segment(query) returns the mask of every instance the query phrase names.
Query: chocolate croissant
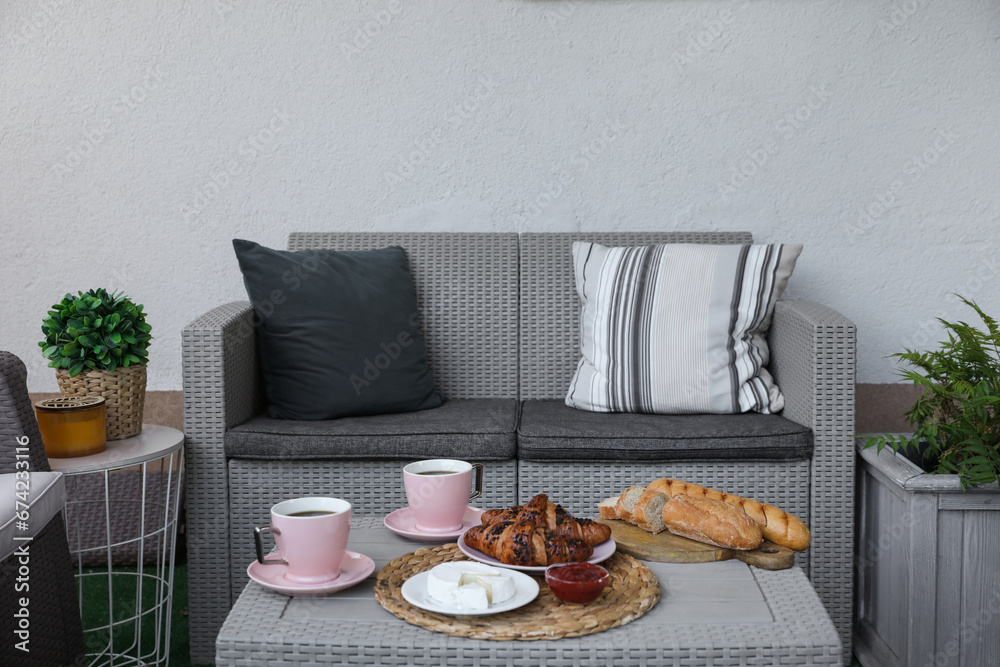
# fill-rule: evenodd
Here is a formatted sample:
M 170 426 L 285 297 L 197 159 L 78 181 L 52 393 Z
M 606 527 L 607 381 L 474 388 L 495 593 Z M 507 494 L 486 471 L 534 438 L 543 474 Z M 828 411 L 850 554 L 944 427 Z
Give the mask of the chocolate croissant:
M 550 502 L 545 494 L 540 494 L 524 505 L 503 510 L 497 509 L 485 511 L 481 518 L 482 525 L 508 522 L 529 521 L 539 528 L 545 528 L 565 538 L 581 539 L 591 546 L 602 543 L 611 537 L 611 529 L 607 526 L 588 519 L 576 519 L 560 505 Z
M 531 566 L 545 566 L 556 563 L 587 561 L 593 554 L 593 548 L 580 539 L 563 537 L 545 528 L 539 528 L 529 521 L 518 521 L 475 526 L 467 530 L 463 536 L 466 545 L 498 560 L 506 565 Z

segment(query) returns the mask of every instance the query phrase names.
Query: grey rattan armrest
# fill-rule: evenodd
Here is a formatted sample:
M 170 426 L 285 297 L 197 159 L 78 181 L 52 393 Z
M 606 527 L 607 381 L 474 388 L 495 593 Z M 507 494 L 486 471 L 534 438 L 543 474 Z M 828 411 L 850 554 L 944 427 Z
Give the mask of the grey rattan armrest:
M 82 664 L 84 645 L 83 632 L 73 568 L 62 510 L 42 528 L 28 545 L 31 582 L 25 582 L 20 553 L 0 560 L 0 633 L 3 643 L 0 649 L 0 663 L 34 666 Z M 32 407 L 26 383 L 27 368 L 15 354 L 0 350 L 0 473 L 15 473 L 23 470 L 26 460 L 28 473 L 51 471 Z M 22 629 L 15 615 L 23 612 L 20 602 L 26 595 L 30 605 L 30 653 L 23 653 L 14 646 L 25 638 L 19 637 L 13 631 Z M 0 499 L 12 511 L 18 498 L 5 497 Z M 32 514 L 28 521 L 37 521 L 38 517 Z
M 847 651 L 844 664 L 850 661 L 850 638 L 853 601 L 854 484 L 855 374 L 856 330 L 852 322 L 832 309 L 810 301 L 782 301 L 777 302 L 769 340 L 772 358 L 770 367 L 785 397 L 784 417 L 813 429 L 814 441 L 809 524 L 812 534 L 812 544 L 809 550 L 810 577 L 820 597 L 824 601 Z
M 234 302 L 211 310 L 188 325 L 182 333 L 182 350 L 186 468 L 187 538 L 191 642 L 211 647 L 232 604 L 229 579 L 230 547 L 228 539 L 229 507 L 228 483 L 223 442 L 226 429 L 244 422 L 264 408 L 253 324 L 253 312 L 248 302 Z M 209 651 L 200 662 L 211 662 L 214 654 Z

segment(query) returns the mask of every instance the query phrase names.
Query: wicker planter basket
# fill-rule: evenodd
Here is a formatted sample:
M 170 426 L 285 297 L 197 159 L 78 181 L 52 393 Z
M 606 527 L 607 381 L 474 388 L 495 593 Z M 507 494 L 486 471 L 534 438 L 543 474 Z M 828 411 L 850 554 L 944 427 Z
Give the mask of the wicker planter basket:
M 146 384 L 146 365 L 134 365 L 127 367 L 121 367 L 113 371 L 90 371 L 82 372 L 75 377 L 70 377 L 67 369 L 57 369 L 56 373 L 60 391 L 65 396 L 102 396 L 105 400 L 107 408 L 107 440 L 112 441 L 138 435 L 142 428 L 144 403 Z

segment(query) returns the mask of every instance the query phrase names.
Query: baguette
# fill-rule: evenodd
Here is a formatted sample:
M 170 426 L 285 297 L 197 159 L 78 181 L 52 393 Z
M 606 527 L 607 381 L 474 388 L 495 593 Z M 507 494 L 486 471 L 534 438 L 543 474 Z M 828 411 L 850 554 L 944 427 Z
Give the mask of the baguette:
M 617 518 L 625 521 L 633 522 L 632 510 L 636 501 L 645 489 L 643 486 L 631 486 L 624 490 L 620 496 L 616 505 Z
M 742 550 L 749 550 L 757 548 L 763 540 L 760 528 L 747 514 L 738 508 L 715 499 L 693 496 L 678 495 L 667 502 L 662 511 L 662 519 L 670 533 L 723 548 Z
M 663 519 L 663 508 L 669 501 L 669 497 L 664 494 L 651 490 L 647 488 L 636 501 L 632 509 L 633 522 L 641 529 L 654 534 L 662 532 L 668 528 Z
M 604 499 L 598 504 L 599 516 L 604 519 L 617 519 L 617 504 L 620 496 L 615 496 Z
M 679 496 L 702 497 L 720 501 L 741 509 L 759 525 L 764 539 L 799 552 L 808 548 L 811 542 L 811 535 L 809 529 L 800 519 L 772 505 L 711 489 L 695 484 L 690 484 L 676 479 L 663 478 L 652 481 L 648 488 L 666 494 L 672 498 Z

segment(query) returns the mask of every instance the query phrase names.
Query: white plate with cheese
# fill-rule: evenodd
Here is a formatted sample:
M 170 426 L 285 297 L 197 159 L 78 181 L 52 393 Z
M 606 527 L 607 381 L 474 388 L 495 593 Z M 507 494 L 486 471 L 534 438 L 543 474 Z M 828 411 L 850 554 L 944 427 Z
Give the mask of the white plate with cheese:
M 416 574 L 405 581 L 401 588 L 402 597 L 412 605 L 428 611 L 453 615 L 488 615 L 516 609 L 529 603 L 539 595 L 539 585 L 535 579 L 520 572 L 494 567 L 471 561 L 455 561 L 440 564 L 430 570 Z M 500 598 L 497 603 L 492 598 Z

